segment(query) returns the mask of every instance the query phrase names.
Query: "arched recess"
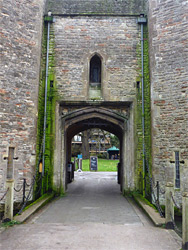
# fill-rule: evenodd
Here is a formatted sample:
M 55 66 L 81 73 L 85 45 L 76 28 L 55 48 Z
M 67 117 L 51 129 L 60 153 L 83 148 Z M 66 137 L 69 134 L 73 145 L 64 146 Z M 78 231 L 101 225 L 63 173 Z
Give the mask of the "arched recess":
M 89 84 L 94 87 L 101 87 L 101 63 L 102 65 L 100 57 L 96 54 L 91 58 L 90 63 L 90 76 L 89 80 L 90 80 Z
M 54 169 L 54 182 L 57 187 L 59 185 L 61 190 L 65 191 L 67 187 L 66 179 L 68 162 L 71 158 L 71 141 L 72 137 L 82 131 L 92 128 L 99 128 L 110 132 L 114 134 L 119 138 L 120 142 L 120 147 L 121 179 L 121 190 L 127 190 L 134 189 L 134 167 L 130 159 L 134 152 L 134 148 L 131 144 L 129 146 L 132 135 L 128 129 L 129 125 L 129 120 L 126 115 L 121 115 L 109 109 L 101 107 L 88 107 L 84 108 L 81 108 L 68 113 L 68 114 L 62 116 L 61 123 L 59 127 L 59 137 L 56 139 L 60 142 L 57 145 L 59 152 L 56 156 L 56 158 L 61 157 Z
M 103 69 L 103 61 L 101 55 L 97 54 L 99 53 L 95 53 L 90 57 L 89 66 L 89 99 L 101 99 L 102 97 L 102 87 L 103 73 L 102 75 Z

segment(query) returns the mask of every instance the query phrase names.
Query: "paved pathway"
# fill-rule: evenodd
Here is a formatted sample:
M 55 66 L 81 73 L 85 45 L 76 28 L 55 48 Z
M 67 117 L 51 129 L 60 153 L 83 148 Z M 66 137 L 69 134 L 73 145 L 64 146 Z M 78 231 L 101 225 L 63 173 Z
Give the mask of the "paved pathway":
M 13 249 L 18 250 L 43 249 L 60 250 L 69 249 L 86 250 L 90 249 L 97 250 L 150 250 L 180 250 L 181 244 L 173 231 L 168 231 L 164 229 L 154 227 L 146 216 L 142 214 L 139 208 L 128 201 L 120 194 L 119 187 L 116 181 L 116 177 L 115 173 L 94 173 L 86 172 L 84 173 L 76 173 L 75 181 L 69 185 L 68 191 L 66 196 L 56 200 L 39 212 L 25 224 L 16 226 L 7 230 L 0 235 L 0 249 Z

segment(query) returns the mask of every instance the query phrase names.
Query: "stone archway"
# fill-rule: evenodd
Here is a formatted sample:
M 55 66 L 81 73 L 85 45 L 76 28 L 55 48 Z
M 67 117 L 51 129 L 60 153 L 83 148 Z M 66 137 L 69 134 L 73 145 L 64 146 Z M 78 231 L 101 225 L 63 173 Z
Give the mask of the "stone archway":
M 100 128 L 116 135 L 120 141 L 120 163 L 121 167 L 120 174 L 121 172 L 120 182 L 121 190 L 126 191 L 133 190 L 135 186 L 134 181 L 135 177 L 134 156 L 134 127 L 129 124 L 133 124 L 132 105 L 131 103 L 124 103 L 118 104 L 101 102 L 99 103 L 90 103 L 90 105 L 87 103 L 61 103 L 57 106 L 56 133 L 56 146 L 55 153 L 54 176 L 54 183 L 55 189 L 64 192 L 67 187 L 66 179 L 68 162 L 71 158 L 71 141 L 74 135 L 75 135 L 82 131 L 92 128 Z

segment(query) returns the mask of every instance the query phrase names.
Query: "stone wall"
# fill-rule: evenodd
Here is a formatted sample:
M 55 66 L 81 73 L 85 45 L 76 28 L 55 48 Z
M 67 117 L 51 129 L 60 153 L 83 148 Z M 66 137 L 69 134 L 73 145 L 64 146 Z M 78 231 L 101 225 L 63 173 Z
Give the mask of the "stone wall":
M 89 64 L 92 57 L 96 52 L 102 59 L 102 99 L 107 102 L 129 101 L 133 103 L 134 122 L 131 123 L 131 128 L 135 129 L 135 136 L 128 146 L 133 145 L 133 140 L 136 144 L 135 151 L 138 157 L 132 156 L 134 163 L 131 165 L 136 168 L 136 174 L 135 178 L 136 188 L 139 188 L 139 176 L 142 169 L 142 127 L 141 122 L 142 118 L 141 99 L 137 100 L 139 94 L 141 98 L 141 86 L 140 82 L 141 68 L 141 41 L 140 43 L 141 30 L 140 26 L 137 22 L 137 17 L 123 16 L 125 17 L 93 16 L 84 16 L 66 17 L 56 16 L 53 24 L 53 28 L 55 45 L 55 54 L 54 65 L 55 79 L 59 101 L 67 102 L 74 101 L 72 102 L 87 101 L 91 99 L 88 93 L 89 83 Z M 145 93 L 145 108 L 146 136 L 145 141 L 147 148 L 147 154 L 150 159 L 150 87 L 148 61 L 148 50 L 147 27 L 144 30 L 144 44 L 145 84 L 146 88 Z
M 63 100 L 76 101 L 84 101 L 89 99 L 88 95 L 89 79 L 89 63 L 91 58 L 94 53 L 98 53 L 102 58 L 102 95 L 104 100 L 111 101 L 119 101 L 134 100 L 136 93 L 136 78 L 139 74 L 138 69 L 137 50 L 137 46 L 140 42 L 140 26 L 136 22 L 136 17 L 80 17 L 68 18 L 56 17 L 53 25 L 55 38 L 55 63 L 56 79 L 59 98 Z
M 160 181 L 161 184 L 164 184 L 168 175 L 166 169 L 171 167 L 174 171 L 175 166 L 174 161 L 174 151 L 180 151 L 180 160 L 185 163 L 180 163 L 180 178 L 183 179 L 183 172 L 188 166 L 188 58 L 188 4 L 187 0 L 171 0 L 167 1 L 151 0 L 149 3 L 149 23 L 150 45 L 150 59 L 152 111 L 153 157 L 153 166 L 155 179 Z M 181 191 L 183 191 L 183 181 L 181 181 Z
M 147 0 L 93 0 L 47 0 L 46 7 L 46 14 L 50 9 L 55 15 L 70 14 L 101 14 L 101 13 L 106 15 L 111 14 L 117 15 L 128 14 L 126 15 L 139 14 L 145 12 L 147 8 Z
M 7 168 L 7 160 L 5 159 L 8 155 L 8 148 L 11 146 L 15 147 L 15 156 L 19 158 L 14 161 L 14 172 L 15 184 L 18 189 L 22 183 L 22 177 L 27 176 L 29 183 L 35 167 L 36 139 L 37 108 L 38 100 L 38 88 L 39 78 L 42 24 L 44 4 L 45 0 L 34 0 L 30 1 L 22 0 L 13 0 L 15 1 L 5 0 L 1 6 L 1 45 L 3 49 L 1 53 L 0 67 L 1 71 L 0 92 L 0 104 L 1 108 L 0 113 L 1 120 L 0 137 L 0 198 L 5 190 L 5 184 Z M 17 192 L 15 195 L 15 199 L 17 199 Z M 23 195 L 19 192 L 20 197 Z

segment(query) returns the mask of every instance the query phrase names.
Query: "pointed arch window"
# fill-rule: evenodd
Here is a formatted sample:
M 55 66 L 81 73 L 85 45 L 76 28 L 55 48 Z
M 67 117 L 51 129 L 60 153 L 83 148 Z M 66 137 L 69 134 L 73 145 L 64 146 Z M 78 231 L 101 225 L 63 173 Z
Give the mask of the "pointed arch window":
M 90 82 L 91 86 L 99 86 L 101 83 L 101 60 L 99 56 L 97 55 L 95 55 L 91 58 L 90 63 Z
M 92 99 L 102 99 L 102 93 L 101 89 L 102 81 L 102 57 L 96 54 L 94 54 L 90 60 L 89 65 L 89 98 Z

